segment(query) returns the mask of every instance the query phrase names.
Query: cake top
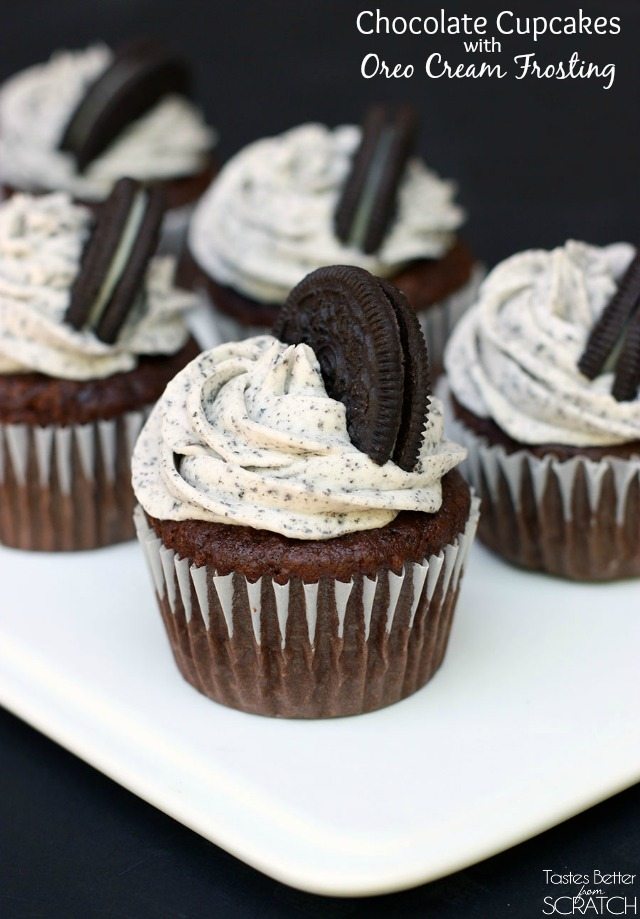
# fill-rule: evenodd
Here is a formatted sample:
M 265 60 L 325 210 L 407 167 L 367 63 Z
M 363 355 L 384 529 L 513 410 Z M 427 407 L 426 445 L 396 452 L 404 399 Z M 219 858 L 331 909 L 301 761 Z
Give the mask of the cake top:
M 605 348 L 604 359 L 587 375 L 584 361 L 593 333 L 615 298 L 637 252 L 633 246 L 623 243 L 601 247 L 573 241 L 552 251 L 532 250 L 513 256 L 494 269 L 482 286 L 478 302 L 459 323 L 449 344 L 445 361 L 452 392 L 463 406 L 480 417 L 491 417 L 511 438 L 526 444 L 558 444 L 580 447 L 610 446 L 640 441 L 640 387 L 628 373 L 624 376 L 625 392 L 618 391 L 615 346 L 625 327 L 620 324 L 611 349 Z
M 141 224 L 126 217 L 120 225 L 108 218 L 115 228 L 111 259 L 98 266 L 85 256 L 102 222 L 87 208 L 73 204 L 65 193 L 36 196 L 16 194 L 0 205 L 0 374 L 39 372 L 49 376 L 75 380 L 102 378 L 136 367 L 140 355 L 177 353 L 189 337 L 183 314 L 194 304 L 192 295 L 174 287 L 175 260 L 171 257 L 150 257 L 145 234 L 140 234 Z M 87 295 L 77 298 L 76 324 L 69 312 L 78 281 L 92 274 L 97 294 L 93 299 Z M 111 334 L 99 337 L 99 318 L 109 319 Z M 148 204 L 143 196 L 133 215 L 144 218 Z M 90 315 L 100 294 L 100 314 Z
M 373 189 L 390 221 L 376 250 L 368 252 L 338 235 L 336 212 L 355 165 L 354 158 L 362 146 L 362 130 L 354 125 L 331 129 L 319 124 L 305 124 L 278 136 L 251 143 L 228 162 L 196 208 L 189 235 L 190 251 L 199 265 L 218 282 L 262 303 L 282 303 L 290 290 L 311 270 L 325 265 L 346 264 L 359 266 L 378 276 L 387 277 L 415 259 L 440 259 L 452 246 L 465 214 L 455 202 L 455 185 L 441 179 L 414 155 L 403 165 L 392 212 L 385 210 L 384 186 L 374 183 Z M 394 172 L 384 157 L 379 162 L 391 181 Z M 392 166 L 399 154 L 392 151 Z
M 426 350 L 420 351 L 421 329 L 404 326 L 385 286 L 359 269 L 331 268 L 312 274 L 291 293 L 281 331 L 294 344 L 266 335 L 220 346 L 200 355 L 173 379 L 154 409 L 139 438 L 133 457 L 133 486 L 138 500 L 146 512 L 158 520 L 196 520 L 254 527 L 302 540 L 321 540 L 387 525 L 402 509 L 434 514 L 442 505 L 442 477 L 464 459 L 465 450 L 445 439 L 440 402 L 429 398 L 426 383 Z M 377 406 L 392 380 L 411 410 L 398 421 Z M 308 299 L 333 297 L 332 316 L 322 314 L 315 329 L 309 322 Z M 390 336 L 391 362 L 375 345 L 381 325 L 390 330 L 392 321 L 397 323 L 397 340 Z M 358 306 L 369 305 L 360 324 L 351 322 Z M 344 310 L 349 322 L 338 322 L 339 311 Z M 364 348 L 355 347 L 358 336 L 364 338 Z M 379 324 L 372 312 L 379 307 Z
M 23 191 L 66 191 L 82 201 L 104 199 L 117 179 L 126 174 L 145 181 L 169 180 L 198 173 L 205 169 L 215 136 L 191 101 L 184 94 L 185 83 L 180 77 L 181 70 L 176 60 L 139 44 L 115 53 L 105 45 L 93 45 L 83 50 L 56 52 L 47 62 L 27 68 L 0 86 L 0 181 Z

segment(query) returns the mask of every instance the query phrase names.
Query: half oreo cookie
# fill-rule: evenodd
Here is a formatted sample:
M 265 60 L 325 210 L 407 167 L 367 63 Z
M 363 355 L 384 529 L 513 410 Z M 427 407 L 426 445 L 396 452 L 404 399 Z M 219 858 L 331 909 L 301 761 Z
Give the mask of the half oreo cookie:
M 616 293 L 592 329 L 585 349 L 578 363 L 579 370 L 590 379 L 594 379 L 610 366 L 615 372 L 613 395 L 619 401 L 630 401 L 636 397 L 640 383 L 640 253 L 637 252 L 621 281 Z
M 105 343 L 114 343 L 132 311 L 137 306 L 148 264 L 157 248 L 164 211 L 164 194 L 159 187 L 147 188 L 132 179 L 125 178 L 118 181 L 109 197 L 100 208 L 93 231 L 85 247 L 79 272 L 72 288 L 65 321 L 76 329 L 90 330 Z
M 60 149 L 73 155 L 80 171 L 84 170 L 127 126 L 154 106 L 161 98 L 173 93 L 187 95 L 189 87 L 189 71 L 184 63 L 151 40 L 141 40 L 124 46 L 116 52 L 109 66 L 90 86 L 70 118 L 59 145 Z
M 334 266 L 314 271 L 292 290 L 280 313 L 273 334 L 289 344 L 307 343 L 312 348 L 319 362 L 328 395 L 345 404 L 348 432 L 353 444 L 379 465 L 391 460 L 407 471 L 414 469 L 420 453 L 428 411 L 429 384 L 427 347 L 415 314 L 402 294 L 391 285 L 356 267 Z
M 362 126 L 362 137 L 335 212 L 335 233 L 343 243 L 369 253 L 377 251 L 382 244 L 389 227 L 396 213 L 398 190 L 406 169 L 407 161 L 414 151 L 417 135 L 417 117 L 413 108 L 407 105 L 394 109 L 376 105 L 368 111 Z

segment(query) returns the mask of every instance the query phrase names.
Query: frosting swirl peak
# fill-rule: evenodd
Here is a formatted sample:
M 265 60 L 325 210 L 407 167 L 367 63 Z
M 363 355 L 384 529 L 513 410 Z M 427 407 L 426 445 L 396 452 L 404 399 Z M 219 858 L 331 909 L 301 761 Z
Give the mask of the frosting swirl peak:
M 0 89 L 0 179 L 22 191 L 65 191 L 82 200 L 100 200 L 107 196 L 116 180 L 125 175 L 144 181 L 155 181 L 175 178 L 200 172 L 205 166 L 216 137 L 193 104 L 180 96 L 170 95 L 162 99 L 148 112 L 129 125 L 83 173 L 79 173 L 73 157 L 58 147 L 70 117 L 89 87 L 108 67 L 114 55 L 106 45 L 94 45 L 80 51 L 57 52 L 47 62 L 27 68 L 6 81 Z
M 463 223 L 464 213 L 454 202 L 455 185 L 439 178 L 418 159 L 411 159 L 399 191 L 397 214 L 379 251 L 369 256 L 340 242 L 334 231 L 334 213 L 361 136 L 360 128 L 345 125 L 332 130 L 320 124 L 306 124 L 247 146 L 226 165 L 196 208 L 189 235 L 190 248 L 198 263 L 219 282 L 261 302 L 280 303 L 298 282 L 314 268 L 335 264 L 357 265 L 379 276 L 390 276 L 400 267 L 415 259 L 442 257 L 452 246 L 456 229 Z
M 534 250 L 515 255 L 494 269 L 483 284 L 478 302 L 457 325 L 446 353 L 445 362 L 452 391 L 461 404 L 480 417 L 491 417 L 509 436 L 525 444 L 559 444 L 571 446 L 608 446 L 640 440 L 640 395 L 631 402 L 619 402 L 612 396 L 613 374 L 606 371 L 591 382 L 577 367 L 593 326 L 612 297 L 635 253 L 634 246 L 622 243 L 601 248 L 570 240 L 566 245 L 551 251 Z
M 306 345 L 288 346 L 267 335 L 221 346 L 200 355 L 172 380 L 146 423 L 133 454 L 133 488 L 142 507 L 156 519 L 183 520 L 191 519 L 246 526 L 273 531 L 297 539 L 323 539 L 386 525 L 403 509 L 436 512 L 442 503 L 441 477 L 464 459 L 464 449 L 443 439 L 443 421 L 439 402 L 432 400 L 420 459 L 415 470 L 407 473 L 390 461 L 380 467 L 350 443 L 344 405 L 328 397 L 314 352 Z
M 156 257 L 149 263 L 144 288 L 144 309 L 131 315 L 115 344 L 105 344 L 89 331 L 77 331 L 65 322 L 71 288 L 79 270 L 83 247 L 90 231 L 92 216 L 88 208 L 73 205 L 65 193 L 32 197 L 18 193 L 0 205 L 0 373 L 38 372 L 54 377 L 81 380 L 105 377 L 135 368 L 140 354 L 175 354 L 189 337 L 183 314 L 193 305 L 193 295 L 173 287 L 174 261 L 172 257 Z

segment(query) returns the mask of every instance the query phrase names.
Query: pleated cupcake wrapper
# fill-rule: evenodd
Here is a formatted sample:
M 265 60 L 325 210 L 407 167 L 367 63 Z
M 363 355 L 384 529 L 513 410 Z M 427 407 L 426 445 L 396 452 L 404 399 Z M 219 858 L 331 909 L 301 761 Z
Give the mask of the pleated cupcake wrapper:
M 463 287 L 442 301 L 426 310 L 422 310 L 417 313 L 428 347 L 429 361 L 432 379 L 441 373 L 444 365 L 444 353 L 446 344 L 453 329 L 463 315 L 475 301 L 480 286 L 486 275 L 486 270 L 483 264 L 476 264 L 469 282 Z
M 200 691 L 226 705 L 261 714 L 288 717 L 322 717 L 362 713 L 391 704 L 421 688 L 436 671 L 444 656 L 463 569 L 477 528 L 479 501 L 474 497 L 466 529 L 442 552 L 419 563 L 407 563 L 400 573 L 381 569 L 375 578 L 359 575 L 346 582 L 325 578 L 309 584 L 296 577 L 282 584 L 266 576 L 252 582 L 239 573 L 219 574 L 210 566 L 197 566 L 164 545 L 148 523 L 143 510 L 136 508 L 136 526 L 176 661 L 184 677 Z
M 451 438 L 467 448 L 469 454 L 461 469 L 483 502 L 479 534 L 482 541 L 509 560 L 521 566 L 579 580 L 603 580 L 640 575 L 640 456 L 628 459 L 611 456 L 595 461 L 585 456 L 562 460 L 552 456 L 538 457 L 526 450 L 508 453 L 502 445 L 492 445 L 457 419 L 448 417 L 448 427 Z
M 130 458 L 135 442 L 150 409 L 146 408 L 116 418 L 79 425 L 41 427 L 24 424 L 0 424 L 0 543 L 18 548 L 56 551 L 94 548 L 134 538 L 136 532 L 131 522 L 134 500 L 130 480 Z
M 189 225 L 195 206 L 194 204 L 188 204 L 165 211 L 158 248 L 158 254 L 171 254 L 179 257 L 185 245 Z
M 442 301 L 417 314 L 428 345 L 430 368 L 434 377 L 442 371 L 443 363 L 444 349 L 450 333 L 458 321 L 475 300 L 480 285 L 487 273 L 483 265 L 478 264 L 474 268 L 470 281 L 463 287 Z M 270 331 L 266 326 L 243 324 L 218 308 L 204 287 L 200 286 L 197 291 L 199 297 L 214 317 L 216 336 L 221 342 L 242 340 Z

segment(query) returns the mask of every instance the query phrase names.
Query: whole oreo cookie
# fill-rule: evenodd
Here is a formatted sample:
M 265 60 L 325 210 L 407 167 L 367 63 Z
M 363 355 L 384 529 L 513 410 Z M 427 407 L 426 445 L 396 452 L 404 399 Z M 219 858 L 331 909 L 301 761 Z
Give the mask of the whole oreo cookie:
M 148 188 L 127 177 L 117 182 L 110 196 L 100 208 L 92 233 L 85 247 L 79 272 L 72 288 L 65 321 L 76 329 L 92 330 L 105 343 L 114 343 L 137 302 L 149 261 L 157 248 L 164 210 L 164 194 L 159 187 Z
M 353 444 L 380 466 L 392 459 L 406 471 L 413 469 L 418 459 L 428 410 L 428 361 L 426 345 L 414 313 L 401 293 L 387 283 L 356 267 L 334 266 L 314 271 L 292 290 L 280 313 L 273 333 L 284 342 L 293 344 L 306 343 L 313 349 L 319 362 L 328 395 L 345 404 L 348 432 Z
M 614 364 L 615 376 L 613 394 L 617 401 L 630 401 L 636 397 L 640 383 L 640 253 L 636 252 L 614 296 L 603 312 L 591 331 L 586 347 L 578 363 L 579 370 L 590 379 L 594 379 L 606 369 L 608 361 Z
M 428 353 L 424 337 L 414 309 L 410 305 L 404 294 L 387 281 L 377 279 L 394 310 L 404 358 L 403 400 L 400 426 L 392 458 L 397 465 L 407 471 L 414 469 L 418 461 L 429 402 L 430 384 Z
M 362 136 L 335 212 L 335 231 L 340 241 L 368 253 L 376 252 L 380 247 L 396 212 L 398 190 L 406 169 L 407 162 L 415 147 L 417 132 L 417 117 L 412 107 L 406 105 L 395 109 L 378 106 L 369 109 L 362 126 Z
M 143 40 L 125 46 L 115 53 L 110 65 L 90 86 L 70 118 L 59 145 L 60 149 L 73 155 L 81 172 L 132 122 L 149 110 L 162 98 L 169 94 L 187 94 L 189 86 L 189 74 L 186 65 L 153 41 Z

